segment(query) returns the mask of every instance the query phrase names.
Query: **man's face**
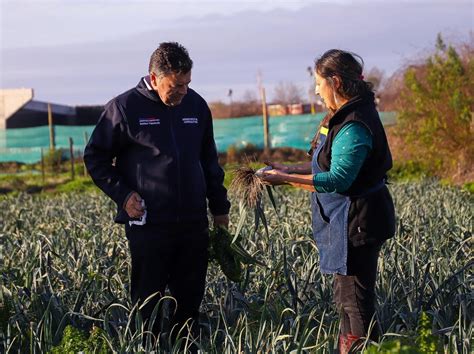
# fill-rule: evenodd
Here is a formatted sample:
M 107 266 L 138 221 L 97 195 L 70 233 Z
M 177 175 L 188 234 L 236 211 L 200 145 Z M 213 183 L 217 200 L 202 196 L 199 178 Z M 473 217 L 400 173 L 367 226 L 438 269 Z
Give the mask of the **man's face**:
M 182 100 L 187 93 L 189 83 L 191 82 L 191 70 L 187 73 L 172 73 L 165 75 L 159 75 L 159 76 L 155 73 L 150 73 L 150 78 L 151 84 L 153 88 L 157 93 L 163 102 L 164 103 L 169 106 L 175 106 L 181 103 Z

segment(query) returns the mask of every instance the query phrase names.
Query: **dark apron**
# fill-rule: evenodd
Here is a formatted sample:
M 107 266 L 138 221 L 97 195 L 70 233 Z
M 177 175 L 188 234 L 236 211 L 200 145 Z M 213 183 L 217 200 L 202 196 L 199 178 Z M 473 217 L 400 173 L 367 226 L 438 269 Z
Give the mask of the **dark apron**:
M 348 217 L 351 204 L 351 198 L 362 197 L 375 192 L 381 189 L 385 185 L 385 181 L 380 181 L 378 184 L 364 191 L 360 195 L 348 196 L 337 193 L 323 193 L 313 192 L 311 196 L 313 236 L 318 247 L 320 258 L 320 269 L 323 274 L 338 274 L 347 275 L 348 232 L 348 226 L 349 222 Z M 318 163 L 318 156 L 326 140 L 327 134 L 327 128 L 320 128 L 320 140 L 317 148 L 312 157 L 312 173 L 314 174 L 323 172 Z
M 348 224 L 348 217 L 351 200 L 350 197 L 335 193 L 323 193 L 313 192 L 311 196 L 313 236 L 316 242 L 319 251 L 320 259 L 320 269 L 322 274 L 331 274 L 336 273 L 346 275 L 347 271 Z M 312 157 L 312 173 L 315 174 L 323 172 L 318 163 L 318 156 L 326 140 L 327 133 L 327 129 L 321 127 L 320 134 L 320 141 L 317 148 Z

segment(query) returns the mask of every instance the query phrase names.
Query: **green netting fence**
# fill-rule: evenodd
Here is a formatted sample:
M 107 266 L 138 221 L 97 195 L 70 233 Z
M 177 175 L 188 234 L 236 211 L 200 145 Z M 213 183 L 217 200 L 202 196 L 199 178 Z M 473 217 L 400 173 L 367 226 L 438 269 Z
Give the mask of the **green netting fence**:
M 40 161 L 42 148 L 45 153 L 49 147 L 49 126 L 30 128 L 0 130 L 0 162 L 13 161 L 28 163 L 34 163 Z M 323 115 L 321 113 L 314 115 L 275 116 L 269 119 L 271 147 L 292 147 L 306 150 Z M 214 120 L 214 133 L 217 146 L 220 152 L 224 152 L 231 146 L 242 148 L 249 144 L 259 147 L 263 147 L 263 123 L 261 115 L 234 119 L 222 119 Z M 55 146 L 64 150 L 66 159 L 69 155 L 69 138 L 73 138 L 74 156 L 82 155 L 85 144 L 85 136 L 90 137 L 95 126 L 62 126 L 54 125 Z M 396 116 L 394 112 L 382 112 L 381 118 L 384 125 L 390 125 L 395 123 Z

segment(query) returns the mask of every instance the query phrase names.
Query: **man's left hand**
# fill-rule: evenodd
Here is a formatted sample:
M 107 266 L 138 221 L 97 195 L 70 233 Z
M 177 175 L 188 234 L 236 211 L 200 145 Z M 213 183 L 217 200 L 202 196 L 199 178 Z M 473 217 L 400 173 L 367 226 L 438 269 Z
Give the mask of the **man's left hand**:
M 218 215 L 214 216 L 214 227 L 220 226 L 226 228 L 224 229 L 228 229 L 229 221 L 229 215 L 227 214 L 225 215 Z

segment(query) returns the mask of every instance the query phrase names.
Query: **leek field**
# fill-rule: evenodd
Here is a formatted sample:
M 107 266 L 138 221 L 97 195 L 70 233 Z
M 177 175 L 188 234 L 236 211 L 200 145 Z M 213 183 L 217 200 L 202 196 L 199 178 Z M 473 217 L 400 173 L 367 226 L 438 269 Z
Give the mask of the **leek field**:
M 136 352 L 153 349 L 153 342 L 142 343 L 142 336 L 148 329 L 128 300 L 130 261 L 123 227 L 113 223 L 114 205 L 102 193 L 90 191 L 82 193 L 68 193 L 52 196 L 22 194 L 0 198 L 0 262 L 1 272 L 0 313 L 0 352 L 23 353 L 98 352 Z M 216 264 L 210 264 L 206 294 L 201 307 L 201 338 L 183 338 L 171 346 L 163 335 L 154 350 L 183 351 L 194 341 L 203 352 L 218 353 L 289 353 L 335 353 L 339 322 L 336 310 L 332 301 L 332 277 L 321 275 L 318 269 L 318 254 L 311 233 L 309 193 L 276 188 L 274 194 L 277 206 L 277 213 L 268 199 L 263 200 L 268 226 L 268 236 L 262 224 L 254 234 L 254 215 L 248 212 L 240 234 L 244 248 L 265 264 L 246 267 L 244 280 L 238 284 L 228 281 Z M 397 236 L 385 244 L 379 263 L 380 274 L 377 282 L 378 320 L 384 334 L 380 344 L 365 343 L 367 352 L 400 352 L 414 348 L 420 352 L 430 352 L 425 347 L 431 345 L 435 352 L 468 353 L 472 352 L 474 307 L 473 216 L 473 195 L 463 190 L 443 186 L 434 181 L 390 184 L 397 211 Z M 235 200 L 231 215 L 231 232 L 235 231 L 242 211 Z M 157 319 L 165 322 L 168 314 L 164 311 L 163 317 Z

